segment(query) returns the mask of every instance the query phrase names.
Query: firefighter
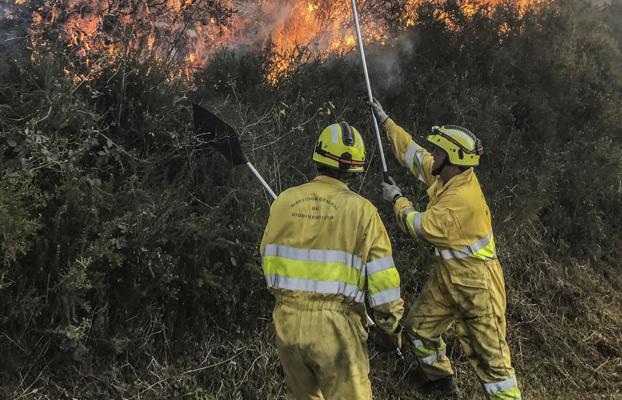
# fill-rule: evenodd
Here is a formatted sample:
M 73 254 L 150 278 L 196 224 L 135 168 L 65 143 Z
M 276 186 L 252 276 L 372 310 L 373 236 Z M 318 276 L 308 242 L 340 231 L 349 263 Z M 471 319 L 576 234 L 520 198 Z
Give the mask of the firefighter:
M 376 209 L 369 201 L 349 189 L 348 184 L 354 176 L 365 171 L 366 165 L 365 147 L 360 133 L 345 122 L 328 126 L 322 131 L 314 149 L 313 158 L 319 174 L 308 183 L 286 190 L 273 202 L 260 248 L 265 279 L 276 300 L 273 316 L 278 354 L 283 368 L 289 399 L 372 399 L 367 346 L 368 326 L 365 299 L 369 303 L 385 346 L 395 349 L 401 347 L 401 331 L 398 324 L 403 314 L 403 302 L 400 296 L 400 279 L 392 258 L 392 250 L 388 235 Z
M 397 160 L 428 187 L 429 202 L 425 210 L 417 210 L 394 182 L 383 184 L 383 198 L 393 203 L 395 216 L 400 227 L 415 238 L 425 240 L 435 247 L 435 262 L 429 278 L 406 318 L 405 329 L 423 373 L 428 381 L 422 388 L 424 392 L 434 392 L 447 397 L 454 395 L 458 390 L 453 378 L 453 371 L 446 352 L 442 335 L 454 322 L 459 340 L 489 399 L 521 399 L 521 393 L 518 387 L 506 339 L 506 299 L 503 272 L 496 253 L 490 213 L 474 169 L 478 165 L 483 150 L 480 140 L 470 131 L 460 126 L 448 125 L 433 128 L 427 140 L 432 146 L 431 154 L 416 143 L 410 135 L 386 115 L 378 101 L 369 103 L 386 131 Z

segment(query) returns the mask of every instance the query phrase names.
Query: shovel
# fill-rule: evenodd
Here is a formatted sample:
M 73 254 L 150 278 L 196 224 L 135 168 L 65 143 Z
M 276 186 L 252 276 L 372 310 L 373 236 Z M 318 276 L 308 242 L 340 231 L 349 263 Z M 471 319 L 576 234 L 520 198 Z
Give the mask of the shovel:
M 219 152 L 234 166 L 245 164 L 253 173 L 274 200 L 277 196 L 271 188 L 248 159 L 244 153 L 235 129 L 223 121 L 211 112 L 197 104 L 193 104 L 193 118 L 195 131 L 206 139 L 206 146 Z

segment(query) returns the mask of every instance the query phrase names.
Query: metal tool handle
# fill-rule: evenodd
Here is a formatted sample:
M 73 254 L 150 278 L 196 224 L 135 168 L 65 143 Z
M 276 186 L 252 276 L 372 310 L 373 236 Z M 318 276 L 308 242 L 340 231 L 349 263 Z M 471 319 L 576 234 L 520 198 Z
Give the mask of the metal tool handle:
M 352 6 L 353 14 L 357 36 L 357 41 L 362 62 L 369 101 L 373 103 L 373 96 L 370 83 L 366 61 L 363 44 L 361 31 L 357 7 L 356 0 L 352 0 Z M 384 178 L 385 182 L 388 182 L 388 175 L 385 157 L 381 140 L 381 136 L 376 117 L 372 108 L 372 116 L 376 137 L 379 147 Z
M 278 197 L 275 193 L 255 168 L 250 161 L 247 161 L 246 164 L 248 167 L 255 175 L 269 193 L 273 199 L 274 200 Z

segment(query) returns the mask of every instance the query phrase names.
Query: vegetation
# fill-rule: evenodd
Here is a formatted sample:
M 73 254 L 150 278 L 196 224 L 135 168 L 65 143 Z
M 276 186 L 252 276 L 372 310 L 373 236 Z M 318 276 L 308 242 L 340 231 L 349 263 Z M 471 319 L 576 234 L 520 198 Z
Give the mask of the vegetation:
M 372 168 L 357 189 L 377 205 L 390 232 L 406 297 L 415 296 L 425 281 L 431 249 L 399 232 L 377 186 L 381 177 L 357 54 L 318 61 L 301 50 L 288 74 L 272 85 L 266 78 L 272 49 L 242 55 L 223 50 L 192 82 L 168 79 L 156 63 L 127 57 L 94 79 L 75 82 L 63 72 L 68 63 L 61 49 L 51 48 L 46 57 L 32 58 L 26 48 L 15 52 L 0 70 L 0 350 L 0 397 L 27 399 L 118 398 L 265 399 L 285 396 L 270 320 L 272 300 L 263 280 L 257 248 L 271 202 L 246 168 L 231 169 L 220 155 L 204 150 L 191 128 L 191 102 L 208 105 L 236 127 L 250 159 L 277 191 L 305 182 L 315 174 L 309 152 L 322 127 L 343 118 L 365 133 L 373 155 Z M 422 142 L 429 126 L 453 122 L 471 128 L 482 138 L 486 153 L 479 173 L 493 216 L 499 254 L 506 273 L 509 340 L 519 380 L 527 399 L 619 398 L 622 385 L 622 282 L 618 260 L 622 257 L 622 37 L 621 2 L 617 0 L 604 10 L 578 0 L 557 1 L 536 12 L 518 13 L 511 1 L 490 13 L 483 9 L 466 16 L 456 0 L 421 4 L 414 26 L 395 30 L 396 45 L 368 47 L 372 84 L 390 115 Z M 375 396 L 380 399 L 418 398 L 412 381 L 416 379 L 414 357 L 408 351 L 403 360 L 377 353 L 370 342 Z M 481 390 L 454 336 L 448 340 L 464 399 L 481 398 Z M 390 172 L 421 207 L 425 206 L 425 192 L 388 154 Z M 399 21 L 401 2 L 393 1 L 386 21 Z

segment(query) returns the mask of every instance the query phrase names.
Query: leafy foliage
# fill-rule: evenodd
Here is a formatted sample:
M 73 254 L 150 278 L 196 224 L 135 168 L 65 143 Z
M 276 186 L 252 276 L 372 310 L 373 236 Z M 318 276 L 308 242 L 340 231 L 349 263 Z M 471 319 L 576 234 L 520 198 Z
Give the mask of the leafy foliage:
M 118 389 L 103 389 L 100 397 L 192 394 L 195 398 L 276 398 L 282 390 L 280 380 L 257 373 L 257 363 L 274 370 L 274 350 L 268 345 L 270 296 L 265 289 L 256 247 L 269 210 L 269 199 L 246 169 L 231 169 L 220 155 L 205 151 L 191 129 L 191 102 L 207 104 L 237 129 L 250 159 L 277 191 L 302 183 L 315 174 L 309 153 L 320 129 L 342 118 L 363 131 L 372 154 L 372 170 L 355 188 L 378 205 L 394 241 L 397 262 L 407 297 L 422 287 L 430 249 L 398 232 L 388 208 L 383 205 L 376 183 L 381 180 L 357 54 L 314 60 L 303 47 L 292 57 L 292 67 L 274 86 L 265 79 L 271 62 L 270 47 L 246 55 L 223 51 L 197 74 L 190 92 L 186 82 L 171 80 L 169 72 L 129 56 L 95 78 L 77 83 L 63 73 L 65 60 L 59 52 L 33 62 L 25 55 L 11 60 L 0 79 L 0 377 L 19 370 L 25 379 L 39 380 L 31 365 L 47 365 L 89 376 L 89 365 L 140 366 L 157 380 L 146 385 L 147 374 L 109 369 L 107 377 Z M 483 140 L 486 153 L 479 174 L 492 209 L 499 249 L 508 278 L 509 337 L 521 378 L 533 398 L 545 398 L 571 382 L 578 386 L 577 395 L 616 392 L 609 378 L 617 372 L 608 360 L 620 360 L 620 283 L 615 264 L 622 253 L 622 53 L 615 19 L 608 27 L 600 19 L 602 12 L 581 1 L 556 1 L 537 12 L 521 14 L 510 3 L 465 14 L 459 1 L 423 2 L 415 26 L 393 29 L 397 39 L 393 46 L 368 48 L 372 84 L 390 115 L 422 142 L 429 126 L 456 122 L 474 130 Z M 381 398 L 400 398 L 408 369 L 377 357 L 377 371 L 393 371 L 400 384 L 380 385 Z M 389 157 L 389 171 L 422 208 L 426 201 L 420 186 Z M 400 21 L 401 2 L 388 2 L 386 21 Z M 396 384 L 396 377 L 375 371 L 376 377 Z M 6 390 L 24 390 L 9 378 Z M 478 389 L 472 380 L 469 392 L 472 396 Z M 556 361 L 548 364 L 539 363 L 546 356 Z M 585 320 L 595 332 L 585 331 Z

